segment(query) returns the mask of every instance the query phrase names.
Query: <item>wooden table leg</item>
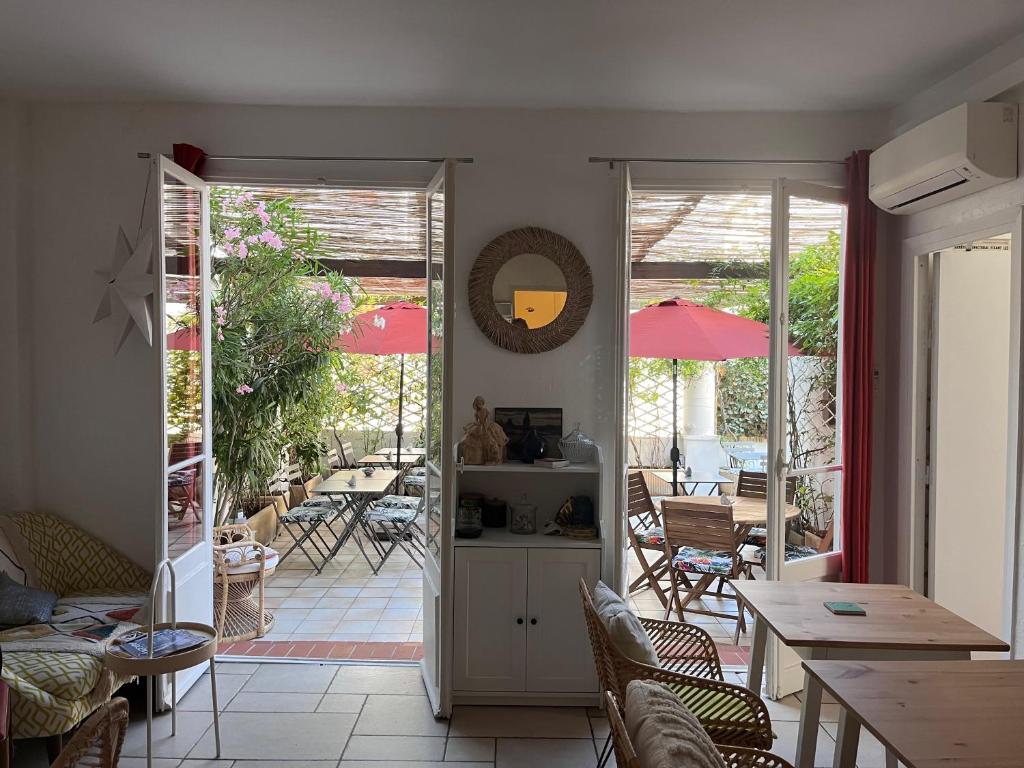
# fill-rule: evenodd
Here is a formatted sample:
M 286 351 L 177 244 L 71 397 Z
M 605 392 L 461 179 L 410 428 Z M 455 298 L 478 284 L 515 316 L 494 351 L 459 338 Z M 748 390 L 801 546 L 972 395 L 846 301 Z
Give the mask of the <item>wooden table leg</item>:
M 762 683 L 767 641 L 767 625 L 761 620 L 755 616 L 753 623 L 750 657 L 748 663 L 747 688 L 760 696 Z
M 844 707 L 839 718 L 834 757 L 834 768 L 856 768 L 856 761 L 858 750 L 860 723 L 850 715 Z
M 809 674 L 805 674 L 805 680 L 795 764 L 797 768 L 813 768 L 820 720 L 820 710 L 823 691 L 820 683 Z

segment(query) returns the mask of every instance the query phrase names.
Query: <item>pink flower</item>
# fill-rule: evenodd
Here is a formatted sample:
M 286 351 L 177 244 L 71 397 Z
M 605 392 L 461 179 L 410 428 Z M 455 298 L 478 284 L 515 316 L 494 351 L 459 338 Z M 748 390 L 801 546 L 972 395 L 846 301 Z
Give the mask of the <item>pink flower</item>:
M 245 242 L 240 242 L 238 246 L 238 258 L 242 260 L 246 259 L 248 254 L 248 247 Z
M 338 302 L 338 309 L 343 313 L 348 313 L 352 311 L 353 307 L 351 297 L 347 294 L 341 296 L 340 302 Z
M 235 390 L 237 394 L 242 395 L 248 394 L 253 392 L 253 388 L 247 384 L 243 384 L 238 386 Z
M 241 236 L 241 232 L 240 228 L 236 227 L 229 227 L 224 230 L 224 236 L 228 241 L 232 241 L 237 239 Z
M 259 201 L 257 205 L 256 211 L 263 225 L 265 226 L 269 225 L 271 219 L 270 215 L 266 212 L 266 205 L 264 201 Z
M 251 201 L 253 198 L 253 193 L 248 191 L 241 194 L 235 198 L 234 202 L 236 206 L 240 206 L 247 202 Z
M 267 229 L 259 235 L 259 240 L 264 243 L 270 245 L 275 250 L 280 251 L 285 247 L 281 237 L 271 230 Z
M 344 393 L 348 391 L 347 383 L 342 382 L 337 382 L 335 388 L 338 393 Z
M 260 235 L 250 235 L 245 238 L 245 241 L 250 244 L 255 243 L 259 240 Z
M 224 340 L 224 335 L 222 330 L 218 328 L 217 334 L 217 338 L 220 342 Z
M 216 316 L 216 323 L 219 327 L 225 325 L 226 321 L 226 308 L 222 306 L 215 306 L 214 309 Z
M 223 246 L 225 253 L 230 256 L 234 253 L 235 247 L 232 242 L 226 242 Z

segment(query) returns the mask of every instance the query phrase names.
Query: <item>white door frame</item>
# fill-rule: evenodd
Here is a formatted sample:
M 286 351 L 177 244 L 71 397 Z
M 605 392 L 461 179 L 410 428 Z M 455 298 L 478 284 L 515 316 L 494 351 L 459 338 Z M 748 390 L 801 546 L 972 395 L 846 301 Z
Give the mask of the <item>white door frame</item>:
M 452 712 L 453 612 L 454 551 L 453 537 L 455 498 L 454 436 L 452 432 L 453 340 L 455 294 L 454 283 L 455 160 L 447 158 L 426 189 L 427 219 L 427 262 L 428 302 L 432 301 L 431 282 L 430 197 L 443 183 L 444 195 L 444 238 L 442 303 L 443 307 L 441 407 L 440 453 L 441 507 L 439 561 L 435 561 L 428 548 L 424 558 L 424 613 L 431 610 L 432 618 L 424 623 L 424 656 L 421 667 L 424 684 L 434 715 L 448 718 Z M 428 399 L 426 433 L 428 442 L 432 433 L 431 416 L 433 409 Z M 430 451 L 428 445 L 425 496 L 430 496 Z M 428 309 L 427 345 L 431 349 L 432 341 Z M 428 375 L 427 397 L 432 397 L 428 354 Z M 432 641 L 425 634 L 433 629 Z
M 203 579 L 207 584 L 204 605 L 176 605 L 178 618 L 213 624 L 212 529 L 213 525 L 212 438 L 212 382 L 210 338 L 211 270 L 210 255 L 209 184 L 161 154 L 156 164 L 157 229 L 153 236 L 159 239 L 155 248 L 158 262 L 156 270 L 157 286 L 154 302 L 154 339 L 161 392 L 159 471 L 160 489 L 158 495 L 157 519 L 159 523 L 154 564 L 168 557 L 168 530 L 167 477 L 172 468 L 167 465 L 168 450 L 166 425 L 167 403 L 166 359 L 167 351 L 165 319 L 166 307 L 165 285 L 166 277 L 166 264 L 163 252 L 164 212 L 162 201 L 164 178 L 169 176 L 200 192 L 202 199 L 200 233 L 201 262 L 200 289 L 201 295 L 200 320 L 202 367 L 202 458 L 194 457 L 174 465 L 174 469 L 202 462 L 202 540 L 174 559 L 179 597 L 184 584 L 187 598 L 188 583 Z M 177 673 L 177 694 L 179 701 L 206 670 L 202 665 Z M 170 703 L 170 688 L 162 677 L 158 679 L 156 700 L 166 706 Z M 169 619 L 169 591 L 165 580 L 161 609 L 161 620 Z
M 901 574 L 915 590 L 925 592 L 925 555 L 927 490 L 929 352 L 931 344 L 933 267 L 931 253 L 1007 232 L 1011 233 L 1011 287 L 1009 363 L 1010 428 L 1007 443 L 1007 472 L 1006 507 L 1008 535 L 1004 545 L 1006 561 L 1014 566 L 1006 572 L 1005 592 L 1009 597 L 1004 623 L 1011 647 L 1011 658 L 1024 658 L 1024 589 L 1022 585 L 1022 501 L 1024 495 L 1024 391 L 1020 379 L 1024 334 L 1022 330 L 1022 304 L 1024 300 L 1024 272 L 1021 261 L 1024 232 L 1024 207 L 1011 206 L 980 218 L 962 221 L 902 240 L 901 251 L 903 279 L 901 337 L 909 342 L 909 348 L 901 357 L 900 386 L 901 421 L 899 474 L 908 480 L 902 481 L 899 508 L 909 510 L 900 538 Z
M 627 405 L 629 385 L 629 337 L 631 254 L 631 218 L 632 188 L 630 164 L 624 161 L 620 166 L 617 201 L 619 212 L 619 226 L 616 250 L 617 258 L 615 293 L 616 318 L 614 344 L 614 357 L 616 361 L 614 433 L 616 437 L 612 458 L 612 475 L 614 486 L 613 505 L 601 505 L 611 510 L 603 513 L 612 535 L 604 550 L 602 568 L 605 578 L 611 578 L 613 587 L 620 594 L 627 595 L 629 582 L 628 573 L 628 540 L 626 529 L 628 518 L 624 511 L 628 470 L 628 424 Z

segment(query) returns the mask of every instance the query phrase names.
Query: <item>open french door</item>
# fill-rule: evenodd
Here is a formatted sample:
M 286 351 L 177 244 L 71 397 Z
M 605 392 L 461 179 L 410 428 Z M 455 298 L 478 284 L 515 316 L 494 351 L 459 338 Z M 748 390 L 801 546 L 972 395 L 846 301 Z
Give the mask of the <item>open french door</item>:
M 769 383 L 767 578 L 789 582 L 837 579 L 841 568 L 842 426 L 842 265 L 846 204 L 843 190 L 779 178 L 773 185 Z M 804 676 L 797 655 L 771 637 L 767 657 L 767 692 L 770 698 L 780 698 L 802 688 Z M 814 302 L 826 300 L 825 292 L 836 290 L 840 316 L 833 327 L 814 315 Z
M 448 717 L 451 713 L 452 573 L 454 510 L 454 440 L 451 421 L 453 342 L 452 332 L 454 297 L 454 160 L 448 159 L 427 187 L 426 200 L 427 309 L 428 313 L 425 464 L 426 530 L 426 554 L 423 571 L 423 632 L 424 654 L 421 666 L 424 683 L 435 716 Z
M 629 443 L 627 414 L 630 364 L 629 349 L 630 286 L 631 276 L 631 241 L 632 183 L 629 163 L 623 162 L 620 167 L 618 202 L 620 222 L 617 247 L 616 296 L 617 313 L 615 343 L 616 359 L 622 367 L 616 379 L 615 401 L 616 429 L 617 438 L 613 457 L 614 475 L 614 503 L 611 507 L 609 518 L 603 521 L 604 529 L 614 531 L 612 546 L 604 548 L 606 562 L 602 564 L 604 579 L 611 573 L 616 592 L 628 596 L 629 582 L 628 574 L 629 566 L 628 552 L 629 542 L 626 530 L 628 519 L 616 511 L 627 508 L 627 476 L 629 469 L 628 447 Z
M 170 559 L 176 575 L 176 619 L 212 624 L 213 587 L 211 566 L 213 511 L 212 506 L 209 187 L 205 182 L 164 157 L 159 157 L 157 187 L 159 241 L 158 288 L 154 303 L 155 323 L 154 335 L 159 358 L 162 397 L 159 500 L 156 563 Z M 203 665 L 177 674 L 177 692 L 179 700 L 206 669 Z M 160 620 L 170 619 L 169 584 L 165 579 L 163 604 L 159 606 Z M 171 687 L 162 679 L 156 701 L 170 704 Z

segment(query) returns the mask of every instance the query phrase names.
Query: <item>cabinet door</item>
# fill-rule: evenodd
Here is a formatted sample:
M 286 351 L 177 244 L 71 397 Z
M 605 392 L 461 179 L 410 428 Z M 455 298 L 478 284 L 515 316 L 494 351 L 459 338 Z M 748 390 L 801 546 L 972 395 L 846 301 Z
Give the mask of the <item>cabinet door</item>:
M 526 678 L 528 691 L 545 692 L 589 692 L 598 690 L 596 672 L 587 634 L 578 587 L 580 577 L 592 588 L 600 575 L 600 549 L 550 549 L 530 548 L 529 553 L 527 647 Z
M 478 691 L 525 691 L 526 664 L 527 550 L 518 548 L 484 547 L 457 547 L 455 556 L 454 667 L 453 681 L 455 690 Z

